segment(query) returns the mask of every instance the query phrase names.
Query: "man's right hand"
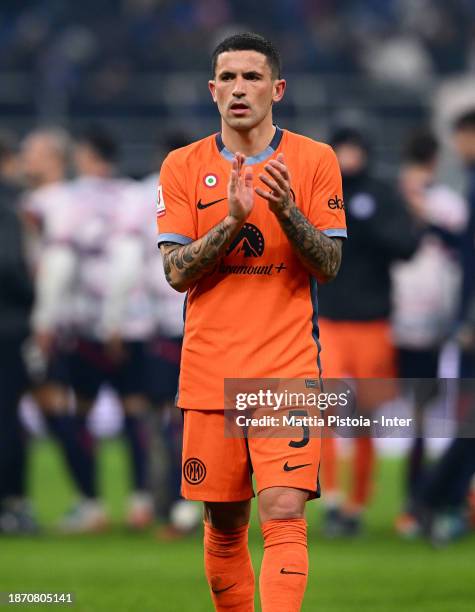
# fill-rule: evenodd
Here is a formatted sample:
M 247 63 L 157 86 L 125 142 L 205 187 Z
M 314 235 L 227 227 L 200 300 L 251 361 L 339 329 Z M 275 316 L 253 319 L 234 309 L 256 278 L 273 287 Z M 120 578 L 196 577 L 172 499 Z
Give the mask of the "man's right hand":
M 469 324 L 465 323 L 461 325 L 456 334 L 456 338 L 459 345 L 464 351 L 471 352 L 475 350 L 475 330 L 473 326 Z
M 254 206 L 253 175 L 251 166 L 245 166 L 242 174 L 242 172 L 245 161 L 245 156 L 237 152 L 232 163 L 232 168 L 228 185 L 229 216 L 233 218 L 240 223 L 244 223 L 250 214 Z
M 41 352 L 45 358 L 49 358 L 53 351 L 54 342 L 55 338 L 53 332 L 44 330 L 37 330 L 34 335 L 34 343 L 38 348 Z
M 245 160 L 245 155 L 235 153 L 228 185 L 228 194 L 229 212 L 225 218 L 201 237 L 186 245 L 164 244 L 160 246 L 163 258 L 164 270 L 168 283 L 178 291 L 183 292 L 189 289 L 204 276 L 213 270 L 225 254 L 229 245 L 236 236 L 250 214 L 254 206 L 253 176 L 252 169 L 248 166 L 244 168 L 243 177 L 241 174 Z

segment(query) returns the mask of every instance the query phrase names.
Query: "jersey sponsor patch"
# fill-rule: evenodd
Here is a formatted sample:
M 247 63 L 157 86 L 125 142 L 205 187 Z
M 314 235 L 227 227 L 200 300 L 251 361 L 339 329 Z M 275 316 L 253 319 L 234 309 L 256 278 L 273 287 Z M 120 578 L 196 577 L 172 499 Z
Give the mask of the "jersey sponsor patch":
M 157 204 L 156 211 L 157 217 L 161 217 L 162 216 L 166 213 L 165 201 L 164 200 L 163 194 L 163 190 L 161 185 L 159 185 L 157 195 Z
M 334 210 L 344 210 L 345 207 L 343 199 L 338 197 L 337 193 L 335 196 L 331 197 L 328 201 L 328 205 L 329 209 Z

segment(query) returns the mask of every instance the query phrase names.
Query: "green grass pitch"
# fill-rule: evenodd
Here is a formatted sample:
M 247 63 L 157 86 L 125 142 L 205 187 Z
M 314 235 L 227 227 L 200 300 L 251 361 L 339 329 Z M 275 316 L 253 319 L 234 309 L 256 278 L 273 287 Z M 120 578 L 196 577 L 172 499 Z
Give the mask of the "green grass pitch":
M 71 503 L 73 495 L 71 486 L 63 470 L 57 449 L 49 442 L 40 441 L 34 444 L 31 458 L 33 499 L 46 531 L 37 538 L 0 538 L 0 591 L 74 592 L 77 602 L 70 609 L 80 612 L 112 611 L 117 612 L 203 612 L 212 610 L 202 567 L 201 534 L 176 542 L 157 542 L 152 533 L 130 534 L 123 530 L 120 523 L 126 494 L 127 464 L 123 448 L 119 441 L 103 442 L 101 452 L 101 474 L 102 490 L 115 525 L 109 532 L 95 536 L 58 536 L 52 526 Z M 468 538 L 442 550 L 435 550 L 423 541 L 402 542 L 392 532 L 392 522 L 399 505 L 402 463 L 393 459 L 380 462 L 374 501 L 369 515 L 366 533 L 353 541 L 325 540 L 319 534 L 321 509 L 318 501 L 308 505 L 309 536 L 311 569 L 303 611 L 340 612 L 467 612 L 475 610 L 475 536 Z M 256 574 L 261 560 L 261 539 L 255 517 L 249 538 Z M 13 609 L 56 609 L 64 606 L 17 606 Z

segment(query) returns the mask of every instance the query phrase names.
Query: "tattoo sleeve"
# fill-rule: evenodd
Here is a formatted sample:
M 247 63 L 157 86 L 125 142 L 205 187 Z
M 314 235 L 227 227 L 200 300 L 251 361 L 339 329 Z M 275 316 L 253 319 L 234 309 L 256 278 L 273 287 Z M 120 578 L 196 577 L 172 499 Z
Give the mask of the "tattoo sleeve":
M 168 282 L 177 291 L 184 292 L 214 268 L 230 243 L 239 230 L 242 224 L 228 216 L 210 230 L 207 234 L 187 245 L 182 246 L 172 243 L 164 243 L 160 245 L 163 261 L 165 275 Z
M 341 240 L 328 237 L 322 232 L 313 226 L 297 206 L 293 205 L 289 208 L 276 216 L 283 230 L 299 258 L 309 271 L 321 282 L 327 282 L 335 278 L 341 264 L 342 250 Z

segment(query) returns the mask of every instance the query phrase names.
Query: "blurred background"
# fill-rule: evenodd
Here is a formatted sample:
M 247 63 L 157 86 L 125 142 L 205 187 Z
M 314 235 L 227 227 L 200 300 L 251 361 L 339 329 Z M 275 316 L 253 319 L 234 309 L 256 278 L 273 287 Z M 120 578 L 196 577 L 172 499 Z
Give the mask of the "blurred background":
M 474 6 L 469 0 L 447 2 L 431 0 L 337 1 L 236 2 L 229 0 L 168 1 L 164 0 L 132 0 L 78 3 L 28 0 L 20 4 L 6 1 L 2 3 L 0 76 L 0 109 L 3 121 L 21 135 L 39 122 L 59 122 L 73 129 L 95 119 L 113 126 L 122 143 L 124 171 L 140 174 L 150 167 L 155 136 L 166 128 L 184 129 L 195 139 L 217 129 L 218 123 L 214 106 L 210 104 L 206 83 L 209 76 L 209 56 L 216 43 L 231 32 L 255 30 L 272 38 L 281 51 L 285 75 L 290 83 L 285 99 L 278 109 L 278 121 L 290 129 L 325 139 L 332 122 L 348 115 L 369 118 L 367 127 L 375 141 L 381 164 L 396 165 L 404 132 L 433 115 L 441 125 L 469 101 L 475 87 L 471 78 L 475 60 L 473 36 Z
M 74 591 L 78 610 L 210 610 L 211 606 L 202 567 L 200 507 L 179 499 L 181 416 L 173 406 L 179 370 L 183 297 L 167 287 L 155 238 L 155 209 L 159 167 L 168 151 L 220 130 L 219 118 L 207 88 L 212 50 L 225 36 L 253 30 L 271 39 L 280 51 L 287 88 L 285 98 L 274 110 L 278 126 L 333 144 L 342 168 L 349 235 L 340 277 L 320 294 L 323 341 L 336 347 L 322 356 L 328 377 L 405 379 L 396 397 L 373 397 L 362 408 L 376 412 L 384 401 L 415 415 L 416 429 L 411 439 L 325 441 L 322 471 L 323 499 L 309 505 L 312 574 L 304 610 L 468 611 L 474 608 L 473 570 L 475 505 L 472 482 L 475 465 L 474 441 L 466 426 L 473 423 L 475 328 L 475 7 L 473 0 L 239 0 L 114 0 L 70 2 L 57 0 L 2 0 L 0 7 L 0 591 Z M 442 405 L 454 416 L 452 429 L 442 440 L 424 429 L 425 415 Z M 255 523 L 250 542 L 256 569 L 261 555 L 260 531 Z M 342 363 L 351 342 L 373 348 Z

